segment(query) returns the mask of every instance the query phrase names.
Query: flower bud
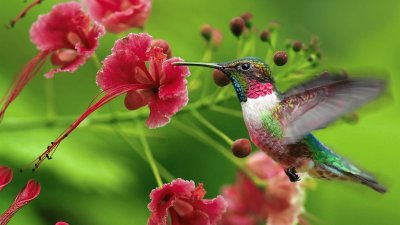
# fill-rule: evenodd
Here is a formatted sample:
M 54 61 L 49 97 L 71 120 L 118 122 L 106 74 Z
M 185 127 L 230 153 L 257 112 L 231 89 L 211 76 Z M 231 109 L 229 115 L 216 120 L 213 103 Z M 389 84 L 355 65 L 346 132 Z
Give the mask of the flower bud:
M 251 153 L 252 149 L 251 144 L 249 140 L 244 138 L 239 139 L 235 140 L 231 147 L 232 152 L 235 156 L 239 158 L 243 158 L 247 156 Z
M 357 124 L 358 120 L 359 122 L 359 118 L 358 114 L 353 112 L 343 116 L 342 119 L 347 123 L 352 125 Z
M 219 70 L 215 69 L 214 68 L 213 75 L 213 79 L 215 84 L 221 87 L 223 87 L 229 84 L 230 82 L 230 81 L 226 74 L 225 74 Z
M 271 21 L 269 24 L 269 28 L 271 32 L 273 32 L 277 30 L 280 26 L 280 23 L 278 21 L 274 20 L 275 21 Z
M 260 35 L 260 38 L 262 42 L 270 42 L 271 40 L 271 33 L 269 29 L 265 29 Z
M 249 30 L 252 26 L 252 24 L 251 19 L 253 18 L 253 14 L 249 12 L 247 12 L 243 13 L 240 17 L 244 20 L 245 23 L 245 25 Z
M 292 42 L 292 47 L 293 51 L 298 52 L 302 49 L 303 45 L 301 41 L 297 40 L 296 40 Z
M 276 53 L 275 51 L 274 57 L 273 59 L 275 64 L 278 66 L 282 66 L 286 64 L 288 60 L 288 56 L 286 52 L 284 51 L 277 51 Z
M 163 53 L 168 56 L 166 57 L 169 58 L 167 59 L 172 58 L 172 52 L 168 43 L 168 42 L 162 39 L 157 39 L 152 42 L 152 47 L 158 47 L 163 49 Z
M 234 17 L 230 22 L 230 29 L 233 34 L 237 37 L 238 37 L 243 33 L 245 26 L 245 21 L 240 17 Z
M 211 25 L 207 24 L 203 24 L 201 27 L 200 32 L 201 35 L 207 43 L 208 42 L 211 40 L 213 28 L 212 29 Z
M 223 39 L 223 35 L 221 31 L 216 29 L 214 29 L 212 30 L 211 43 L 214 48 L 218 48 L 221 44 Z

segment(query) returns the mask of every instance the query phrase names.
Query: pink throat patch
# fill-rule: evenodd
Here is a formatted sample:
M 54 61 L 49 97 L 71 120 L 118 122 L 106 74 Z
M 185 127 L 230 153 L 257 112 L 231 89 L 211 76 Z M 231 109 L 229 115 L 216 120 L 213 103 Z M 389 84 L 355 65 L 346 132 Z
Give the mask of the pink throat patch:
M 252 80 L 249 84 L 249 89 L 247 95 L 248 98 L 252 98 L 253 99 L 263 96 L 272 94 L 273 89 L 273 85 L 270 83 L 262 83 Z

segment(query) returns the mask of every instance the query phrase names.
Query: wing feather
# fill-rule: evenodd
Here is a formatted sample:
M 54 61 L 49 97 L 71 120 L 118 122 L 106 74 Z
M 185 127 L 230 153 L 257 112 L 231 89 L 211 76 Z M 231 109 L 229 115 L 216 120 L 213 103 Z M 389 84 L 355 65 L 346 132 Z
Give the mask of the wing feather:
M 384 90 L 386 85 L 383 80 L 364 78 L 350 78 L 331 76 L 322 76 L 314 79 L 306 83 L 293 88 L 283 95 L 284 97 L 280 104 L 272 111 L 274 115 L 281 123 L 284 135 L 285 142 L 289 144 L 296 142 L 307 134 L 314 130 L 323 128 L 345 114 L 353 111 L 362 105 L 378 97 Z

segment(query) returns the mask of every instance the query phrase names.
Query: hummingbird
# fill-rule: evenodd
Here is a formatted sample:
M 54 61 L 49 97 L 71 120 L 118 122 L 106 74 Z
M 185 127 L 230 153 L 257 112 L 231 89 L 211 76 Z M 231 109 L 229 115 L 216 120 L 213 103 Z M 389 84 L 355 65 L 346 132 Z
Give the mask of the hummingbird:
M 366 185 L 378 192 L 384 193 L 388 190 L 376 181 L 374 177 L 356 166 L 343 157 L 334 152 L 315 137 L 311 132 L 325 127 L 344 115 L 353 111 L 362 105 L 376 98 L 384 92 L 386 85 L 383 80 L 366 78 L 351 78 L 330 74 L 323 74 L 294 87 L 283 93 L 278 90 L 275 84 L 270 67 L 261 59 L 253 57 L 246 57 L 223 63 L 175 62 L 175 66 L 199 66 L 212 68 L 222 71 L 229 79 L 233 86 L 241 105 L 243 116 L 251 141 L 275 161 L 281 165 L 291 182 L 296 182 L 300 180 L 298 173 L 306 172 L 312 177 L 331 180 L 347 180 Z

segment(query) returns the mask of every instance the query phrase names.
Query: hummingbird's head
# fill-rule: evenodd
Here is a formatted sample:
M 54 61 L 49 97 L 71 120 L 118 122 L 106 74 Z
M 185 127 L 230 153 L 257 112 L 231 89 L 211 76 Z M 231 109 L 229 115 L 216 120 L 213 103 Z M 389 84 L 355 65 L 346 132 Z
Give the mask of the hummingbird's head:
M 223 63 L 211 63 L 189 62 L 177 62 L 173 65 L 201 66 L 213 68 L 221 71 L 227 75 L 234 87 L 240 101 L 242 102 L 246 102 L 248 98 L 257 98 L 260 96 L 264 96 L 272 93 L 274 83 L 271 75 L 271 71 L 268 65 L 262 60 L 258 58 L 252 57 L 243 58 Z

